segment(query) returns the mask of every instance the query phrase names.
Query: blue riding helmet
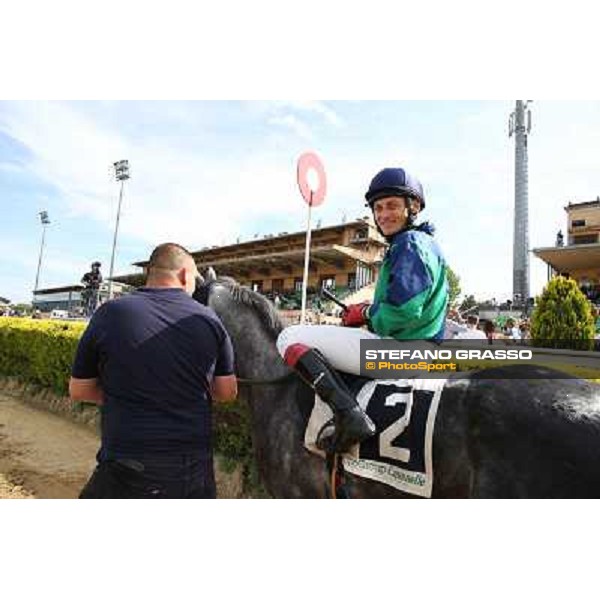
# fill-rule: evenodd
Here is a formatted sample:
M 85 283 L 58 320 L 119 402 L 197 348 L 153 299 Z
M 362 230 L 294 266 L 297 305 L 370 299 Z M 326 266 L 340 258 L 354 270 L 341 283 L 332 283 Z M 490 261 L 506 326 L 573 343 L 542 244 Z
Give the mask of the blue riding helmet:
M 395 196 L 414 198 L 419 199 L 422 211 L 425 207 L 425 200 L 422 186 L 417 178 L 409 174 L 403 168 L 385 168 L 375 175 L 371 182 L 365 197 L 371 210 L 375 201 L 384 197 Z

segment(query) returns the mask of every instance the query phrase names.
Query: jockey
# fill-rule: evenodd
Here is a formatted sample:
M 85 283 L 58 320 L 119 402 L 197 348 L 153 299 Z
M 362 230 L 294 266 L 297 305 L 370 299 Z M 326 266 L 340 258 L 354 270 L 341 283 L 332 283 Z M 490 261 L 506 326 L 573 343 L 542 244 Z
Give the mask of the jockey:
M 331 437 L 323 440 L 323 445 L 336 452 L 343 452 L 375 433 L 375 427 L 370 418 L 366 415 L 334 369 L 360 375 L 360 340 L 388 338 L 399 340 L 440 341 L 443 335 L 448 299 L 445 261 L 433 237 L 433 227 L 426 223 L 415 225 L 416 216 L 426 207 L 423 190 L 419 181 L 401 168 L 385 168 L 373 178 L 365 197 L 373 213 L 376 226 L 389 244 L 378 278 L 373 303 L 350 304 L 342 314 L 342 325 L 348 329 L 332 326 L 295 325 L 284 329 L 277 340 L 277 347 L 285 362 L 301 376 L 331 408 L 334 414 L 335 429 Z M 357 329 L 367 325 L 369 331 Z M 415 347 L 415 342 L 406 345 Z

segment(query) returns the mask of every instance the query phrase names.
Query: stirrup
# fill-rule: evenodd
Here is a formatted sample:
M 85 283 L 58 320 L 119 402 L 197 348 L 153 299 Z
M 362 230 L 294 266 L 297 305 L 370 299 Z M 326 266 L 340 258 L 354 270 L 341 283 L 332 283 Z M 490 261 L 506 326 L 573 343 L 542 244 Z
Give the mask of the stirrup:
M 317 434 L 315 444 L 318 449 L 329 455 L 334 453 L 334 440 L 336 435 L 334 418 L 331 418 L 322 425 Z
M 344 454 L 349 453 L 351 449 L 356 447 L 376 433 L 374 425 L 366 414 L 364 416 L 367 421 L 373 425 L 373 430 L 368 434 L 364 434 L 357 438 L 348 445 L 347 441 L 343 448 L 339 447 L 340 439 L 339 439 L 334 417 L 326 422 L 320 429 L 316 437 L 315 444 L 318 449 L 323 451 L 327 454 Z

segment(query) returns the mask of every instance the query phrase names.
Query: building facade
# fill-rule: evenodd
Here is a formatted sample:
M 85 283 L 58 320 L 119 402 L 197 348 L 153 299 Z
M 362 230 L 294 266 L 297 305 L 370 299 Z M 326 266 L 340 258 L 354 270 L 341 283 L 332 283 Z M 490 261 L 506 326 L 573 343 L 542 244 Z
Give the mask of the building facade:
M 561 231 L 554 246 L 534 249 L 534 254 L 548 265 L 548 279 L 558 274 L 574 278 L 582 290 L 591 301 L 600 304 L 600 197 L 596 201 L 576 203 L 570 203 L 565 208 L 567 215 L 567 222 L 566 237 Z
M 82 297 L 83 285 L 76 284 L 75 285 L 34 290 L 32 305 L 35 310 L 39 310 L 43 313 L 47 313 L 53 310 L 65 310 L 75 314 L 83 313 L 84 301 Z M 116 297 L 127 293 L 129 287 L 121 283 L 113 283 L 113 296 Z M 100 287 L 99 295 L 100 299 L 100 303 L 105 302 L 108 298 L 108 282 L 103 282 Z
M 266 235 L 260 238 L 233 245 L 206 247 L 192 253 L 200 272 L 211 266 L 219 275 L 233 277 L 241 284 L 270 297 L 278 296 L 291 299 L 300 296 L 302 289 L 306 236 L 306 231 L 292 233 L 283 232 L 277 235 Z M 325 287 L 335 291 L 338 296 L 342 297 L 376 281 L 386 244 L 376 229 L 371 217 L 365 217 L 356 221 L 312 230 L 308 282 L 308 294 L 315 294 Z M 147 261 L 133 263 L 141 269 L 139 273 L 115 277 L 114 280 L 136 286 L 143 285 Z

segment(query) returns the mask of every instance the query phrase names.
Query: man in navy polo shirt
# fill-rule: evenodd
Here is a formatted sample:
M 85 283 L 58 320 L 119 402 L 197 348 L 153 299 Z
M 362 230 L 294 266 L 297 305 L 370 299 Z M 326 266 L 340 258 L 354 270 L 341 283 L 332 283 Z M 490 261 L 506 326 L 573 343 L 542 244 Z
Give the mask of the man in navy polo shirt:
M 127 296 L 105 303 L 96 311 L 80 341 L 73 366 L 69 389 L 73 401 L 94 402 L 101 406 L 101 446 L 97 456 L 98 465 L 81 493 L 80 498 L 214 498 L 216 494 L 213 469 L 211 435 L 211 399 L 226 401 L 236 398 L 237 389 L 231 340 L 215 312 L 192 299 L 198 272 L 192 256 L 181 246 L 169 242 L 156 247 L 150 258 L 146 286 Z

